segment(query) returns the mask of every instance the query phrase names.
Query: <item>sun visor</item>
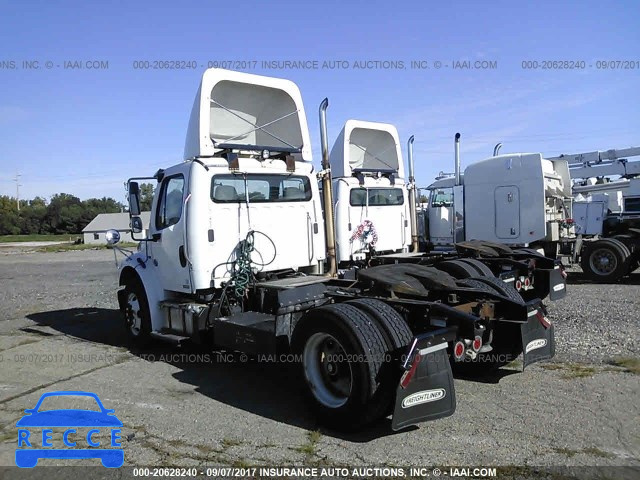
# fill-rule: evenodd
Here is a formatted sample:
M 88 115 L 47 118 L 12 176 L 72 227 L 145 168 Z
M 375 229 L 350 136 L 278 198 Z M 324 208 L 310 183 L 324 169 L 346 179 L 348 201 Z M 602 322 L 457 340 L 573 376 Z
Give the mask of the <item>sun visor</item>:
M 185 143 L 184 160 L 210 156 L 225 149 L 248 150 L 268 150 L 272 152 L 283 152 L 292 154 L 296 160 L 311 161 L 311 150 L 307 122 L 300 92 L 296 84 L 287 80 L 219 69 L 209 69 L 204 72 L 193 106 Z

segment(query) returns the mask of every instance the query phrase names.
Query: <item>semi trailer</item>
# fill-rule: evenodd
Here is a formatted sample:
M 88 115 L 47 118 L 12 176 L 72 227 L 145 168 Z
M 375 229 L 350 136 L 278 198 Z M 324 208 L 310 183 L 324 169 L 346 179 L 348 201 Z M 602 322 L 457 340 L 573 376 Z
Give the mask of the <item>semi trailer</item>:
M 305 110 L 298 86 L 287 80 L 217 69 L 205 70 L 194 102 L 187 132 L 183 161 L 145 177 L 131 177 L 127 183 L 132 228 L 141 244 L 120 263 L 118 300 L 129 340 L 143 346 L 155 339 L 176 344 L 194 342 L 251 355 L 291 352 L 301 387 L 321 423 L 337 429 L 357 430 L 391 413 L 393 430 L 454 414 L 456 403 L 451 364 L 470 365 L 484 371 L 506 363 L 522 353 L 524 366 L 554 356 L 554 331 L 540 297 L 527 299 L 489 273 L 501 245 L 475 242 L 456 252 L 406 262 L 409 251 L 371 257 L 363 264 L 341 265 L 335 217 L 326 118 L 327 98 L 320 105 L 322 170 L 314 171 Z M 139 181 L 157 180 L 148 230 L 141 236 Z M 536 253 L 518 252 L 510 262 L 549 279 L 557 270 L 544 268 L 546 259 Z M 437 266 L 446 263 L 475 271 L 475 275 L 455 275 Z M 118 234 L 112 230 L 108 241 L 116 245 Z M 559 286 L 565 279 L 553 277 Z

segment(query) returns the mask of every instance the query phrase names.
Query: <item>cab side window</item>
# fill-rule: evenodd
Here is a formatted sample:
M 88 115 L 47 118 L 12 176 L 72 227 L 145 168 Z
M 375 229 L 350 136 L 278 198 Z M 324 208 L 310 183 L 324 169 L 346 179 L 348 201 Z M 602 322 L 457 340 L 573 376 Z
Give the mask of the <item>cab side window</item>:
M 179 221 L 182 213 L 184 186 L 184 177 L 181 175 L 166 178 L 163 182 L 156 215 L 156 228 L 160 230 L 175 224 Z

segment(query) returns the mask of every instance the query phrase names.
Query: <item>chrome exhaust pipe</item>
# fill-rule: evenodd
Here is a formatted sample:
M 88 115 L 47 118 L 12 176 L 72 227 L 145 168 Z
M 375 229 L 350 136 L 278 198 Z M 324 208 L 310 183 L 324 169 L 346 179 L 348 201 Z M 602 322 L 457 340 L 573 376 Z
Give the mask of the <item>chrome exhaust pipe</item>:
M 327 253 L 327 258 L 329 266 L 328 276 L 335 276 L 337 272 L 337 264 L 335 234 L 335 225 L 331 174 L 330 169 L 328 141 L 326 113 L 329 104 L 328 97 L 321 102 L 319 109 L 320 132 L 321 140 L 322 166 L 323 206 L 324 210 L 325 230 Z
M 416 204 L 417 200 L 414 164 L 413 151 L 414 136 L 412 135 L 408 140 L 407 149 L 409 172 L 409 204 L 410 210 L 411 232 L 411 242 L 412 252 L 417 253 L 419 248 L 418 239 L 417 212 L 417 208 Z
M 499 154 L 499 152 L 502 146 L 502 143 L 500 142 L 495 145 L 493 153 L 493 156 L 498 156 Z
M 454 142 L 455 150 L 455 184 L 456 186 L 461 184 L 460 177 L 460 150 L 459 152 L 460 144 L 460 140 L 461 134 L 456 132 L 455 137 L 455 144 Z

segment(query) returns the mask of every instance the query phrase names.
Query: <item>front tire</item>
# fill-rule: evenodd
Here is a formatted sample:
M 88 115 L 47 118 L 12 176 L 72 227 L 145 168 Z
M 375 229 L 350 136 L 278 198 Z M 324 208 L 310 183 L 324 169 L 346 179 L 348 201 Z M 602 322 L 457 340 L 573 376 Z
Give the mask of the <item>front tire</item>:
M 148 346 L 151 341 L 151 329 L 150 312 L 147 297 L 143 286 L 139 280 L 132 278 L 125 283 L 123 296 L 124 300 L 123 311 L 125 332 L 127 337 L 130 342 L 139 347 L 143 347 Z
M 306 387 L 305 394 L 320 423 L 337 430 L 354 431 L 365 427 L 383 416 L 392 397 L 389 393 L 390 386 L 380 380 L 380 371 L 386 356 L 386 342 L 373 321 L 356 307 L 344 304 L 333 304 L 310 310 L 296 325 L 292 340 L 292 352 L 301 358 L 299 374 Z

